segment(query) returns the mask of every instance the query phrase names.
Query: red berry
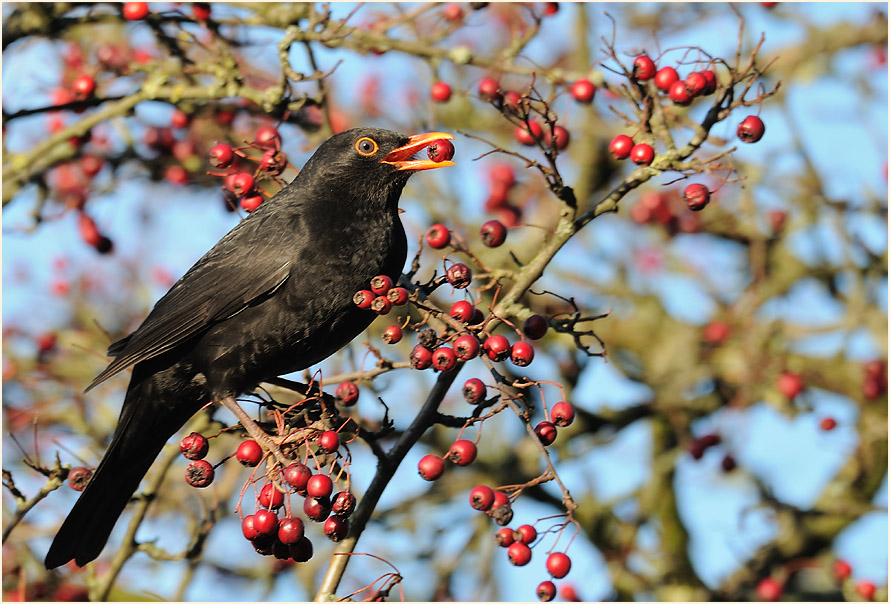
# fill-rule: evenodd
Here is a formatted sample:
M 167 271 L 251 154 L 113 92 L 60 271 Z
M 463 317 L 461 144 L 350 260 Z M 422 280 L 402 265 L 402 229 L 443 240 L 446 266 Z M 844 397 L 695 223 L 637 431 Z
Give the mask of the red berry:
M 723 321 L 716 320 L 705 325 L 702 334 L 703 341 L 709 344 L 719 344 L 726 340 L 731 335 L 731 328 L 729 324 Z
M 765 132 L 765 126 L 762 120 L 756 116 L 752 115 L 746 117 L 739 125 L 737 129 L 737 135 L 740 140 L 745 143 L 754 143 L 760 141 Z
M 181 440 L 180 447 L 180 451 L 182 455 L 188 459 L 193 460 L 202 459 L 206 456 L 209 449 L 209 444 L 207 438 L 197 432 L 193 432 Z
M 469 334 L 465 334 L 458 337 L 454 342 L 454 353 L 459 360 L 468 361 L 474 358 L 479 354 L 480 346 L 479 342 L 475 335 Z
M 511 505 L 509 497 L 503 492 L 499 491 L 495 491 L 495 497 L 494 502 L 492 507 L 494 508 Z
M 494 500 L 494 491 L 489 487 L 485 485 L 478 485 L 472 489 L 469 499 L 472 508 L 481 511 L 487 511 L 492 507 Z
M 430 160 L 439 163 L 446 161 L 449 161 L 454 157 L 455 151 L 453 143 L 446 139 L 438 139 L 429 144 L 427 148 L 427 153 Z
M 279 525 L 279 521 L 276 514 L 265 509 L 260 509 L 254 514 L 253 527 L 259 535 L 273 535 L 277 533 Z
M 186 183 L 188 179 L 188 174 L 184 167 L 178 164 L 174 164 L 167 166 L 164 172 L 164 176 L 167 181 L 177 185 L 181 185 Z
M 321 452 L 328 452 L 328 453 L 336 451 L 340 445 L 340 440 L 339 435 L 336 431 L 328 430 L 321 433 L 318 438 L 318 447 Z
M 856 591 L 865 599 L 869 601 L 873 599 L 876 591 L 876 585 L 870 581 L 864 581 L 866 580 L 858 582 L 856 586 Z
M 698 438 L 704 448 L 708 448 L 719 445 L 722 440 L 719 434 L 715 433 L 708 433 Z
M 313 549 L 311 541 L 305 536 L 295 544 L 290 545 L 289 552 L 292 559 L 296 562 L 305 562 L 311 559 L 313 555 Z
M 185 477 L 188 484 L 194 487 L 201 488 L 209 486 L 212 482 L 214 478 L 214 470 L 212 465 L 203 459 L 191 461 L 186 469 Z
M 449 371 L 456 365 L 457 359 L 455 352 L 451 347 L 444 346 L 438 348 L 433 352 L 432 359 L 432 366 L 439 371 Z
M 705 75 L 701 72 L 691 72 L 687 77 L 685 81 L 685 86 L 688 93 L 694 97 L 704 93 L 708 87 L 708 81 Z
M 515 542 L 508 547 L 507 552 L 508 558 L 511 564 L 515 566 L 525 566 L 531 559 L 532 553 L 529 547 L 523 543 Z
M 209 3 L 201 2 L 197 2 L 192 5 L 193 14 L 195 18 L 201 21 L 206 21 L 210 19 L 211 13 L 211 7 Z
M 545 2 L 544 13 L 545 15 L 550 16 L 555 15 L 559 10 L 559 6 L 558 2 Z
M 805 386 L 803 378 L 800 374 L 787 371 L 783 371 L 778 378 L 776 384 L 778 389 L 783 395 L 789 399 L 793 399 L 802 392 Z
M 514 541 L 514 530 L 505 527 L 497 531 L 495 535 L 495 539 L 499 547 L 509 547 Z
M 446 4 L 443 10 L 443 15 L 445 19 L 451 22 L 459 21 L 463 18 L 464 12 L 460 5 L 456 3 L 450 3 Z
M 526 342 L 522 341 L 518 341 L 512 346 L 511 353 L 511 361 L 516 365 L 522 367 L 528 366 L 534 360 L 534 350 L 532 346 Z
M 464 289 L 468 287 L 472 280 L 472 271 L 468 266 L 462 263 L 454 263 L 446 270 L 446 277 L 449 283 L 456 289 Z
M 307 493 L 310 497 L 319 498 L 329 497 L 333 491 L 333 482 L 329 476 L 322 474 L 315 474 L 309 478 L 306 487 Z
M 92 177 L 99 173 L 99 172 L 103 166 L 103 159 L 94 155 L 83 155 L 80 163 L 82 171 L 88 177 Z
M 254 522 L 255 522 L 255 515 L 251 514 L 243 518 L 241 523 L 242 533 L 246 539 L 253 540 L 260 536 L 260 533 L 256 530 Z
M 630 157 L 633 162 L 639 165 L 650 165 L 655 156 L 654 149 L 649 145 L 645 143 L 638 143 L 633 146 L 630 153 Z
M 496 220 L 489 220 L 483 224 L 480 231 L 483 244 L 489 247 L 497 247 L 503 244 L 507 235 L 507 231 L 503 224 Z
M 276 128 L 269 126 L 261 126 L 256 132 L 254 141 L 260 148 L 269 149 L 280 150 L 281 144 L 281 138 L 280 134 Z
M 820 422 L 820 428 L 825 431 L 831 431 L 836 427 L 837 423 L 835 419 L 830 417 L 824 417 Z
M 277 176 L 284 172 L 287 165 L 287 158 L 285 154 L 280 151 L 269 149 L 264 151 L 260 161 L 259 167 L 262 172 L 270 176 Z
M 78 466 L 71 469 L 68 474 L 68 485 L 73 489 L 77 491 L 83 491 L 88 484 L 92 476 L 92 472 L 89 468 Z
M 371 291 L 378 296 L 383 296 L 391 289 L 393 282 L 391 278 L 385 275 L 378 275 L 371 279 L 370 283 Z
M 449 313 L 451 317 L 461 322 L 468 323 L 473 317 L 475 310 L 474 306 L 470 302 L 463 300 L 454 303 L 451 307 Z
M 845 560 L 839 559 L 834 562 L 833 567 L 833 572 L 836 578 L 840 581 L 842 581 L 851 576 L 852 571 L 852 567 Z
M 439 81 L 439 82 L 434 83 L 431 89 L 431 99 L 440 103 L 446 103 L 450 98 L 452 93 L 452 89 L 450 85 L 444 82 Z
M 372 303 L 376 297 L 372 291 L 368 290 L 360 290 L 354 294 L 353 298 L 353 302 L 361 309 L 370 309 Z
M 575 100 L 581 103 L 587 104 L 591 103 L 594 98 L 596 90 L 596 86 L 590 81 L 586 79 L 579 79 L 574 82 L 571 87 L 571 94 Z
M 387 344 L 395 344 L 402 340 L 403 332 L 399 325 L 394 324 L 389 326 L 385 329 L 383 333 L 382 338 Z
M 429 368 L 432 364 L 432 352 L 427 348 L 418 343 L 412 350 L 409 356 L 409 360 L 414 369 L 423 370 Z
M 254 190 L 255 182 L 251 174 L 244 172 L 228 175 L 224 180 L 226 187 L 237 196 L 245 196 Z
M 517 126 L 514 131 L 514 136 L 517 141 L 523 145 L 528 146 L 532 146 L 536 145 L 538 141 L 542 140 L 543 136 L 543 129 L 540 123 L 535 120 L 530 119 L 527 124 L 522 124 Z
M 486 393 L 486 387 L 482 381 L 477 378 L 470 378 L 465 383 L 462 390 L 463 396 L 468 403 L 475 405 L 483 401 Z
M 520 110 L 523 104 L 523 100 L 520 94 L 514 91 L 505 91 L 503 101 L 505 106 L 511 110 L 514 114 L 520 115 Z
M 500 87 L 498 81 L 490 77 L 485 77 L 480 82 L 478 88 L 478 92 L 481 98 L 488 101 L 494 101 L 500 98 Z
M 327 538 L 334 542 L 339 542 L 347 536 L 349 529 L 349 521 L 344 517 L 336 515 L 328 517 L 323 526 L 323 532 Z
M 656 87 L 665 92 L 669 91 L 672 85 L 679 80 L 679 75 L 674 68 L 667 66 L 660 69 L 656 72 L 654 80 Z
M 537 530 L 531 525 L 525 524 L 518 527 L 516 540 L 524 544 L 529 545 L 537 538 Z
M 82 74 L 76 78 L 72 83 L 72 89 L 75 99 L 82 100 L 89 98 L 94 92 L 96 87 L 96 83 L 93 77 L 87 74 Z
M 277 535 L 280 542 L 287 545 L 296 543 L 304 537 L 305 529 L 304 524 L 300 518 L 284 518 L 279 523 Z
M 537 588 L 536 593 L 540 601 L 547 602 L 553 600 L 556 594 L 556 587 L 552 581 L 547 580 L 540 583 Z
M 763 601 L 778 601 L 782 595 L 783 589 L 782 584 L 772 578 L 768 577 L 764 579 L 757 585 L 756 592 L 758 598 Z
M 407 289 L 400 287 L 392 287 L 386 294 L 387 299 L 395 306 L 401 306 L 407 303 L 410 295 Z
M 258 497 L 258 502 L 261 507 L 274 510 L 280 508 L 284 503 L 284 493 L 277 489 L 274 484 L 270 482 L 263 486 Z
M 630 156 L 634 144 L 632 138 L 626 135 L 621 134 L 616 136 L 611 142 L 609 146 L 609 151 L 613 158 L 617 160 L 623 160 Z
M 356 505 L 356 498 L 350 491 L 341 491 L 333 498 L 332 505 L 332 512 L 335 514 L 346 517 L 350 516 L 355 509 Z
M 570 141 L 570 133 L 563 127 L 556 124 L 553 128 L 553 134 L 551 139 L 551 134 L 549 128 L 545 133 L 545 142 L 548 146 L 551 144 L 551 140 L 555 141 L 555 146 L 558 150 L 562 150 L 566 148 Z
M 263 201 L 263 197 L 260 195 L 251 195 L 242 197 L 239 202 L 240 207 L 246 212 L 251 213 L 257 209 L 261 205 Z
M 335 392 L 335 398 L 337 403 L 345 407 L 353 406 L 357 402 L 359 395 L 359 390 L 357 385 L 354 382 L 348 381 L 340 383 Z
M 477 455 L 477 449 L 475 444 L 471 441 L 461 439 L 454 442 L 451 446 L 448 453 L 448 459 L 459 466 L 466 466 L 471 464 L 475 459 Z
M 46 354 L 53 350 L 57 343 L 57 337 L 55 333 L 51 332 L 44 332 L 38 336 L 36 341 L 39 354 Z
M 236 453 L 236 459 L 243 465 L 250 467 L 254 467 L 258 465 L 262 459 L 263 453 L 261 446 L 255 440 L 244 440 L 238 447 Z
M 692 101 L 692 96 L 687 89 L 684 81 L 678 80 L 671 85 L 668 96 L 675 104 L 682 106 L 688 106 Z
M 427 230 L 425 238 L 428 244 L 431 247 L 435 249 L 443 249 L 450 243 L 450 231 L 443 225 L 439 224 L 435 224 Z
M 688 185 L 684 190 L 683 196 L 688 208 L 693 211 L 699 211 L 706 207 L 710 199 L 710 192 L 704 184 L 698 183 Z
M 540 315 L 535 314 L 526 319 L 522 327 L 524 335 L 532 340 L 538 340 L 544 337 L 549 327 L 547 319 Z
M 546 563 L 546 567 L 551 576 L 558 579 L 565 577 L 569 572 L 571 568 L 571 560 L 565 553 L 559 552 L 554 552 L 549 555 Z
M 303 508 L 304 512 L 309 519 L 315 522 L 322 522 L 330 515 L 331 507 L 331 503 L 329 497 L 317 497 L 307 496 L 304 500 Z
M 501 185 L 506 189 L 508 189 L 516 183 L 514 169 L 510 165 L 502 163 L 492 165 L 490 172 L 490 176 L 492 183 Z
M 579 597 L 575 588 L 572 584 L 563 584 L 559 591 L 562 598 L 567 601 L 574 602 L 580 602 L 581 598 Z
M 737 463 L 732 455 L 726 454 L 723 458 L 721 462 L 721 466 L 723 471 L 727 473 L 733 471 L 737 467 Z
M 554 442 L 557 436 L 557 431 L 555 426 L 552 422 L 542 421 L 533 429 L 535 433 L 544 446 L 548 446 Z
M 486 353 L 491 360 L 498 362 L 502 361 L 509 357 L 511 352 L 511 347 L 506 337 L 502 335 L 492 335 L 487 338 L 484 343 L 483 348 Z
M 553 405 L 550 415 L 552 423 L 558 427 L 566 427 L 572 424 L 575 417 L 575 411 L 573 407 L 569 402 L 562 401 Z
M 220 143 L 212 147 L 209 153 L 209 162 L 212 166 L 220 168 L 226 168 L 231 165 L 234 158 L 234 153 L 232 148 L 228 144 Z
M 130 20 L 139 20 L 143 19 L 148 15 L 149 11 L 148 2 L 124 2 L 122 9 L 122 13 L 125 19 Z
M 714 71 L 709 69 L 701 72 L 706 81 L 706 86 L 703 92 L 704 95 L 709 95 L 715 92 L 718 84 L 716 75 Z
M 190 116 L 179 108 L 175 108 L 171 116 L 171 127 L 180 129 L 185 127 L 189 124 L 190 120 Z
M 637 80 L 644 81 L 651 79 L 655 76 L 657 68 L 653 60 L 646 55 L 638 55 L 633 62 L 633 75 Z
M 885 375 L 886 369 L 884 361 L 879 359 L 878 359 L 867 362 L 864 366 L 866 378 L 878 380 L 882 380 L 886 379 Z
M 441 457 L 433 455 L 425 455 L 418 463 L 418 470 L 420 475 L 424 480 L 431 481 L 437 480 L 443 474 L 444 468 L 444 462 Z
M 295 462 L 286 467 L 283 472 L 283 477 L 286 482 L 297 491 L 301 492 L 305 491 L 307 483 L 312 474 L 311 470 L 305 465 L 299 462 Z

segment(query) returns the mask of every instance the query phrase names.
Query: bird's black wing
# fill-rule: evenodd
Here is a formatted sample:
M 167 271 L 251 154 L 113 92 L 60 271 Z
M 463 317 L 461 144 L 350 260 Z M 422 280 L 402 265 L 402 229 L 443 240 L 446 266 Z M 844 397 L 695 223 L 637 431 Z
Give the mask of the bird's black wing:
M 266 213 L 241 222 L 196 263 L 157 303 L 142 325 L 133 333 L 109 347 L 109 355 L 116 357 L 103 372 L 98 375 L 88 387 L 87 391 L 119 372 L 137 363 L 161 354 L 205 330 L 214 323 L 227 319 L 243 310 L 258 298 L 269 295 L 279 288 L 288 278 L 293 258 L 297 257 L 296 242 L 307 237 L 296 237 L 286 242 L 282 241 L 282 231 L 273 224 L 263 225 L 264 221 L 274 223 L 275 214 Z

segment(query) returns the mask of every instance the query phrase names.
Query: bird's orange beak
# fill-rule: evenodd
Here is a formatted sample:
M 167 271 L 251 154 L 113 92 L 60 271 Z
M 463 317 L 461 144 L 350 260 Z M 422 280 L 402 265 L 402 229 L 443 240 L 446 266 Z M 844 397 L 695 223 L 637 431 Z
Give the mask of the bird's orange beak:
M 411 136 L 407 144 L 392 151 L 383 158 L 382 162 L 396 166 L 398 170 L 410 170 L 415 171 L 432 169 L 454 165 L 452 161 L 435 162 L 427 159 L 411 159 L 415 154 L 437 140 L 446 139 L 454 139 L 453 135 L 441 132 L 430 132 Z

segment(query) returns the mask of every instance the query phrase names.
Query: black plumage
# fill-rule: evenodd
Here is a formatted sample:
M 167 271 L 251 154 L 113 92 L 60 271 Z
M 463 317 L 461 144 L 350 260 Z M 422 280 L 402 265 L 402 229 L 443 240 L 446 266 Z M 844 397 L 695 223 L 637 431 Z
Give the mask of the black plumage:
M 453 137 L 439 132 L 407 137 L 387 130 L 363 128 L 337 134 L 322 144 L 293 181 L 231 230 L 160 299 L 138 330 L 108 348 L 113 360 L 86 390 L 132 365 L 133 372 L 114 435 L 105 456 L 53 541 L 44 563 L 50 569 L 73 560 L 80 566 L 98 557 L 116 521 L 165 442 L 204 404 L 247 392 L 265 379 L 306 368 L 328 357 L 361 333 L 377 315 L 355 307 L 351 297 L 376 275 L 384 273 L 396 281 L 405 263 L 407 245 L 397 206 L 404 185 L 413 172 L 452 164 L 411 158 L 435 139 Z

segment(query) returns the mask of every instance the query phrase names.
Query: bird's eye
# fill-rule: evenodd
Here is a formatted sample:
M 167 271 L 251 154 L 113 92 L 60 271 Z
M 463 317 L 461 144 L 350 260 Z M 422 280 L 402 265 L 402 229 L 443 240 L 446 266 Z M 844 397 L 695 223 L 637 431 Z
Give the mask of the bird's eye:
M 378 145 L 374 140 L 367 137 L 363 137 L 356 142 L 355 147 L 360 154 L 364 156 L 368 156 L 372 155 L 376 153 L 378 149 Z

